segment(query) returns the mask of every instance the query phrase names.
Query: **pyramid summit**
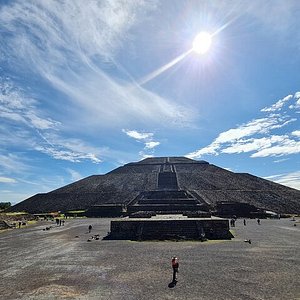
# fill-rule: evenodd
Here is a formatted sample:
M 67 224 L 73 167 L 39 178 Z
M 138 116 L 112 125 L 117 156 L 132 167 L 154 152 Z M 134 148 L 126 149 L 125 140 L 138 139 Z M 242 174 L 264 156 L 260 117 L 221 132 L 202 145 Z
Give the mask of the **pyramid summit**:
M 47 193 L 37 194 L 17 204 L 10 209 L 14 211 L 26 211 L 32 213 L 59 211 L 65 212 L 73 210 L 87 210 L 96 209 L 100 215 L 106 215 L 101 212 L 107 212 L 114 207 L 115 211 L 123 212 L 134 213 L 141 211 L 168 212 L 228 210 L 238 207 L 243 210 L 243 206 L 273 211 L 280 213 L 300 213 L 300 191 L 245 173 L 234 173 L 204 161 L 198 161 L 183 157 L 154 157 L 135 162 L 129 163 L 115 169 L 103 175 L 93 175 L 73 183 Z

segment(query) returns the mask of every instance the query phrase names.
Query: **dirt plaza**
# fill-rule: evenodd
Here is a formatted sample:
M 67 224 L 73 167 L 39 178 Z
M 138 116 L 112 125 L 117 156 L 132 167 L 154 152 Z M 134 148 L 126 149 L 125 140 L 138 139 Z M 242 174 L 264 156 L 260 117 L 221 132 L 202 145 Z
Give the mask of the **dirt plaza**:
M 110 219 L 67 219 L 64 226 L 56 226 L 52 221 L 42 221 L 33 226 L 0 232 L 0 299 L 7 299 L 176 299 L 300 299 L 300 283 L 299 279 L 300 269 L 300 224 L 290 219 L 270 220 L 262 220 L 259 226 L 255 219 L 246 219 L 246 227 L 240 218 L 232 230 L 235 239 L 224 241 L 209 241 L 205 242 L 193 241 L 155 241 L 139 242 L 124 240 L 102 240 L 110 229 Z M 169 287 L 172 277 L 171 258 L 174 254 L 179 260 L 178 284 L 172 288 Z M 93 227 L 91 233 L 87 233 L 89 224 Z M 90 237 L 99 234 L 99 240 Z M 51 230 L 42 230 L 50 226 Z M 244 241 L 251 239 L 251 244 Z

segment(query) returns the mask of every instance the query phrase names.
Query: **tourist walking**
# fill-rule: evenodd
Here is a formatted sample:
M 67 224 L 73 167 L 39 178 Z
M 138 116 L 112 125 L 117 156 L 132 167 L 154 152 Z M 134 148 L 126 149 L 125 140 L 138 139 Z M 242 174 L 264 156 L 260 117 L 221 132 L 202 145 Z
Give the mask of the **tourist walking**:
M 89 225 L 88 230 L 89 234 L 90 233 L 92 229 L 92 225 Z
M 257 222 L 259 226 L 260 224 L 260 219 L 257 219 Z
M 172 262 L 173 273 L 173 277 L 172 281 L 173 283 L 177 282 L 177 276 L 179 265 L 178 258 L 174 256 L 172 259 L 171 264 Z

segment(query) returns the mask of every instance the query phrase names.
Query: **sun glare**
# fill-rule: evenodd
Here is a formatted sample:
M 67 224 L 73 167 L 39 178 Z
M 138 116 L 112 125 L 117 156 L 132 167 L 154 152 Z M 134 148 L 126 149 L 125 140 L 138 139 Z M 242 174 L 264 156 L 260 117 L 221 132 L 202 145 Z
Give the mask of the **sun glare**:
M 200 32 L 195 38 L 193 42 L 193 51 L 198 52 L 196 53 L 202 54 L 206 53 L 209 49 L 211 45 L 212 40 L 212 36 L 209 33 L 205 32 Z

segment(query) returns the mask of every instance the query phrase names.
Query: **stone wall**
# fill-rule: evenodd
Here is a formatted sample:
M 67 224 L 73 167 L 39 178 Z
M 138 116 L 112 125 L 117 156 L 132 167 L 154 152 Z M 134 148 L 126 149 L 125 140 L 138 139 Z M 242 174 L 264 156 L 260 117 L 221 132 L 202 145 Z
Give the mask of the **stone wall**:
M 228 220 L 219 218 L 215 219 L 178 219 L 174 218 L 169 220 L 140 219 L 132 220 L 134 219 L 118 220 L 111 220 L 111 231 L 108 238 L 112 239 L 145 240 L 164 240 L 173 239 L 192 240 L 215 239 L 230 239 L 232 236 L 229 230 L 229 224 Z

